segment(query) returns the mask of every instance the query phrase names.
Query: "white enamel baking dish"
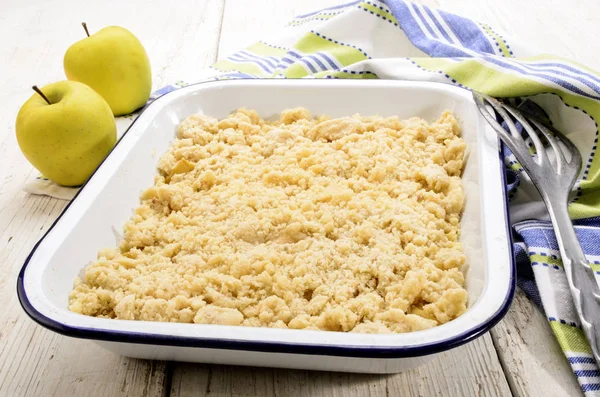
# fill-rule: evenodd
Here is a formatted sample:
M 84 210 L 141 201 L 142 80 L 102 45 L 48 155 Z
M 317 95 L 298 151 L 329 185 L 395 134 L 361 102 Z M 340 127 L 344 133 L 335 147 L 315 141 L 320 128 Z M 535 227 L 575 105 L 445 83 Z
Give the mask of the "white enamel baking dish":
M 148 106 L 139 116 L 112 152 L 32 251 L 18 278 L 18 295 L 24 309 L 35 321 L 56 332 L 69 336 L 89 339 L 118 354 L 138 358 L 357 372 L 386 373 L 399 372 L 424 363 L 438 353 L 468 342 L 486 332 L 504 316 L 513 297 L 515 284 L 504 188 L 503 167 L 497 138 L 480 117 L 468 91 L 453 86 L 435 83 L 391 81 L 314 80 L 245 80 L 200 83 L 166 94 Z M 385 335 L 207 325 L 115 320 L 88 317 L 67 311 L 68 295 L 75 278 L 103 247 L 115 245 L 119 230 L 138 204 L 140 191 L 152 185 L 157 160 L 167 149 L 174 136 L 177 125 L 189 114 L 200 112 L 220 118 L 241 106 L 255 109 L 265 118 L 275 116 L 285 108 L 305 106 L 314 114 L 326 114 L 337 117 L 355 114 L 408 117 L 419 116 L 432 121 L 447 109 L 453 111 L 461 123 L 469 154 L 464 174 L 466 202 L 462 224 L 462 239 L 467 257 L 466 285 L 469 295 L 469 309 L 461 317 L 436 328 L 412 333 Z

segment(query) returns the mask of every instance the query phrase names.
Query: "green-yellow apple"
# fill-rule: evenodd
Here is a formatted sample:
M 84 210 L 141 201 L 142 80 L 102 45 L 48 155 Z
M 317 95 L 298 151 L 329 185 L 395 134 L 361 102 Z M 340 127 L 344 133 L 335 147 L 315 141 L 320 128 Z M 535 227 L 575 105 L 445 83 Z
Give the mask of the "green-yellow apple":
M 88 37 L 77 42 L 68 49 L 64 57 L 64 70 L 68 79 L 81 82 L 86 84 L 98 92 L 109 104 L 115 116 L 129 114 L 146 104 L 151 92 L 151 72 L 149 60 L 144 48 L 138 39 L 130 32 L 122 27 L 112 26 L 106 27 L 90 36 L 84 22 L 84 28 Z
M 73 81 L 62 81 L 44 86 L 41 90 L 34 86 L 35 93 L 21 108 L 16 119 L 16 134 L 18 143 L 27 160 L 46 177 L 59 185 L 76 186 L 83 184 L 95 170 L 115 145 L 116 139 L 116 125 L 111 109 L 105 100 L 96 92 L 85 84 Z

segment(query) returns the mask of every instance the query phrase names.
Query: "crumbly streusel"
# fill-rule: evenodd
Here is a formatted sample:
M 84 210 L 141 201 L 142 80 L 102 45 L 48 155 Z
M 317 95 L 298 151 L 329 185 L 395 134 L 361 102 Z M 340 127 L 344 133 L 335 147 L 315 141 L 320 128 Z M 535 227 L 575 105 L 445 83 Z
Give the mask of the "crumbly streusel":
M 446 111 L 437 122 L 429 124 L 425 120 L 354 116 L 335 119 L 324 117 L 311 118 L 306 109 L 298 108 L 284 111 L 276 122 L 265 122 L 255 111 L 240 109 L 221 121 L 204 115 L 192 115 L 182 122 L 170 150 L 160 159 L 154 185 L 141 194 L 141 204 L 124 228 L 124 237 L 118 249 L 104 249 L 86 270 L 84 280 L 77 280 L 70 296 L 69 310 L 86 315 L 121 319 L 382 333 L 416 331 L 448 322 L 465 312 L 467 296 L 461 267 L 466 262 L 459 239 L 459 223 L 463 202 L 461 178 L 465 146 L 455 117 Z

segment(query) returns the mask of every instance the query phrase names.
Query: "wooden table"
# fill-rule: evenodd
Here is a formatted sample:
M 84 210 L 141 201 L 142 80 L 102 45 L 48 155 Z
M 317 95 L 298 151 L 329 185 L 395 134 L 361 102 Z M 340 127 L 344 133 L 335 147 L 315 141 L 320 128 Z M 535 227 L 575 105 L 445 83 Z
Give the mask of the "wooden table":
M 385 376 L 348 374 L 143 361 L 120 357 L 107 352 L 90 342 L 60 336 L 37 325 L 26 316 L 19 305 L 15 291 L 16 276 L 33 245 L 49 227 L 65 206 L 65 201 L 23 193 L 22 186 L 28 177 L 35 172 L 20 153 L 15 139 L 14 122 L 18 109 L 31 94 L 30 87 L 63 79 L 62 58 L 67 46 L 84 36 L 79 22 L 86 21 L 92 31 L 111 24 L 124 26 L 134 32 L 146 47 L 153 67 L 155 89 L 208 66 L 218 57 L 268 35 L 295 15 L 344 2 L 339 0 L 185 0 L 170 1 L 148 0 L 116 1 L 36 0 L 27 2 L 0 1 L 0 220 L 0 347 L 0 396 L 148 396 L 405 396 L 571 396 L 580 394 L 579 388 L 541 312 L 519 292 L 508 315 L 489 333 L 471 343 L 443 354 L 429 364 L 406 373 Z M 562 0 L 529 0 L 526 6 L 519 0 L 423 0 L 428 4 L 488 23 L 544 51 L 573 59 L 600 71 L 600 52 L 596 44 L 599 28 L 600 4 L 595 0 L 579 0 L 569 3 Z

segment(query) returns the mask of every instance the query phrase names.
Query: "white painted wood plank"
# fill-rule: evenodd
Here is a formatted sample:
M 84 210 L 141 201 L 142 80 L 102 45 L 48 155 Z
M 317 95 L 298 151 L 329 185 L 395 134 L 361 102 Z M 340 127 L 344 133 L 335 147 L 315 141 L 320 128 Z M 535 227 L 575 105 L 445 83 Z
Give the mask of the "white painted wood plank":
M 92 26 L 101 26 L 111 23 L 128 27 L 144 42 L 152 61 L 156 88 L 212 62 L 219 24 L 214 24 L 214 15 L 222 12 L 221 1 L 190 1 L 169 8 L 163 1 L 82 3 L 63 1 L 61 6 L 30 2 L 28 6 L 4 2 L 0 6 L 0 35 L 16 39 L 0 42 L 0 80 L 2 84 L 0 118 L 0 294 L 7 310 L 0 315 L 0 395 L 28 395 L 32 390 L 41 395 L 69 395 L 73 393 L 91 395 L 101 384 L 105 395 L 143 395 L 135 392 L 159 393 L 155 385 L 163 378 L 148 372 L 155 382 L 139 381 L 151 364 L 115 357 L 86 342 L 77 342 L 50 333 L 32 324 L 19 309 L 14 294 L 14 277 L 28 249 L 58 214 L 63 203 L 47 198 L 26 198 L 19 188 L 31 170 L 15 146 L 13 123 L 18 107 L 29 96 L 28 87 L 34 83 L 43 84 L 62 78 L 62 55 L 69 44 L 79 38 L 79 23 L 83 18 Z M 545 51 L 572 58 L 599 70 L 600 53 L 589 50 L 589 38 L 597 36 L 598 30 L 594 15 L 598 15 L 598 4 L 592 0 L 579 0 L 568 6 L 559 0 L 529 2 L 535 13 L 521 13 L 521 2 L 514 0 L 499 2 L 491 0 L 474 1 L 439 0 L 441 7 L 499 27 Z M 519 354 L 529 343 L 544 341 L 540 349 L 549 341 L 543 318 L 529 323 L 527 338 L 502 341 L 502 335 L 522 330 L 523 319 L 513 312 L 531 303 L 517 299 L 507 318 L 493 331 L 514 391 L 519 395 L 544 395 L 533 381 L 546 368 L 553 368 L 546 373 L 569 373 L 554 365 L 564 358 L 549 354 L 550 362 L 541 361 L 537 353 L 519 358 Z M 281 7 L 269 9 L 269 18 L 260 18 L 252 14 L 228 19 L 235 30 L 225 29 L 222 35 L 220 54 L 226 54 L 275 30 L 281 20 L 328 5 L 325 1 L 283 1 Z M 287 381 L 279 381 L 281 395 L 291 394 L 295 389 L 315 379 L 299 374 L 312 372 L 275 370 Z M 400 383 L 409 385 L 422 395 L 440 394 L 439 387 L 414 385 L 416 374 Z M 186 370 L 175 368 L 173 381 L 197 376 L 199 366 L 187 365 Z M 230 384 L 236 376 L 235 370 L 224 370 L 211 385 Z M 419 378 L 449 375 L 443 365 L 436 369 L 421 368 Z M 373 395 L 379 395 L 381 383 L 363 380 Z M 54 22 L 64 20 L 62 8 L 69 8 L 72 24 Z M 565 380 L 565 395 L 576 395 L 578 390 Z M 248 7 L 248 2 L 228 0 L 228 8 L 236 6 Z M 476 357 L 493 357 L 487 345 Z M 319 382 L 319 390 L 331 388 L 332 380 Z M 131 388 L 124 391 L 115 387 L 124 381 Z M 389 395 L 402 392 L 403 388 L 388 389 Z M 77 355 L 66 350 L 75 348 L 86 353 Z M 116 370 L 122 359 L 128 370 Z M 466 359 L 452 361 L 461 365 Z M 438 0 L 425 0 L 430 5 Z M 332 394 L 337 395 L 370 395 L 364 394 Z M 27 350 L 35 352 L 25 357 Z M 33 380 L 25 384 L 32 373 Z M 232 390 L 245 391 L 237 386 Z M 185 26 L 177 26 L 185 19 Z M 454 382 L 462 383 L 454 376 Z
M 576 395 L 580 392 L 580 388 L 566 358 L 563 354 L 557 342 L 543 313 L 519 290 L 508 314 L 492 331 L 494 342 L 512 390 L 515 396 L 527 396 L 536 395 L 548 397 L 555 397 Z
M 484 396 L 510 396 L 511 392 L 490 337 L 489 332 L 472 342 L 455 349 L 445 352 L 429 364 L 388 379 L 388 390 L 395 391 L 389 395 L 416 396 L 447 396 L 451 397 Z
M 296 16 L 349 2 L 349 0 L 295 0 L 291 1 L 255 0 L 250 3 L 245 0 L 227 0 L 226 3 L 220 39 L 218 57 L 222 58 L 259 40 L 270 37 L 277 33 L 279 29 L 290 21 Z
M 294 397 L 308 396 L 315 397 L 386 397 L 386 380 L 387 376 L 309 371 L 243 367 L 187 364 L 177 364 L 174 369 L 170 397 L 231 397 L 235 396 Z
M 459 397 L 482 396 L 509 396 L 510 391 L 489 335 L 489 333 L 471 343 L 441 354 L 426 365 L 401 374 L 385 375 L 374 375 L 291 370 L 186 364 L 174 364 L 170 397 L 225 397 L 244 396 L 333 397 L 442 396 Z
M 559 0 L 540 1 L 536 0 L 527 3 L 528 12 L 523 12 L 522 3 L 518 0 L 506 0 L 501 2 L 493 0 L 470 1 L 450 0 L 439 0 L 441 8 L 486 23 L 503 30 L 512 37 L 543 53 L 548 53 L 574 60 L 596 70 L 600 70 L 600 52 L 589 50 L 590 36 L 596 36 L 600 31 L 596 16 L 600 13 L 600 3 L 592 0 L 580 0 L 567 3 Z M 580 388 L 565 357 L 560 349 L 543 313 L 519 291 L 508 314 L 491 333 L 514 396 L 572 396 L 581 394 Z
M 600 14 L 600 2 L 593 0 L 579 0 L 566 2 L 562 0 L 531 0 L 525 3 L 519 0 L 438 0 L 441 8 L 490 25 L 502 30 L 512 38 L 517 39 L 542 53 L 552 54 L 574 60 L 596 70 L 600 70 L 600 51 L 594 50 L 595 44 L 595 38 L 600 32 L 600 26 L 597 19 Z
M 43 329 L 28 318 L 19 305 L 15 292 L 16 276 L 31 248 L 61 212 L 66 202 L 45 197 L 29 196 L 20 190 L 29 174 L 36 173 L 19 152 L 14 133 L 14 122 L 19 107 L 31 94 L 30 87 L 64 79 L 62 57 L 69 45 L 84 36 L 80 21 L 86 21 L 92 32 L 108 25 L 121 25 L 132 31 L 143 43 L 151 59 L 155 89 L 178 79 L 181 74 L 205 67 L 215 61 L 224 0 L 181 0 L 176 3 L 152 0 L 124 2 L 119 1 L 87 2 L 64 0 L 60 3 L 37 0 L 25 3 L 0 2 L 0 75 L 0 176 L 0 301 L 4 302 L 0 315 L 0 396 L 140 396 L 163 396 L 167 374 L 166 363 L 127 359 L 107 352 L 88 341 L 67 338 Z
M 64 206 L 64 202 L 45 197 L 23 198 L 15 213 L 0 234 L 0 260 L 1 268 L 0 295 L 4 308 L 0 313 L 0 396 L 70 396 L 74 395 L 107 396 L 162 396 L 167 365 L 162 362 L 148 362 L 123 358 L 107 352 L 88 341 L 67 338 L 46 330 L 31 321 L 22 310 L 14 293 L 16 273 L 33 244 L 49 227 Z
M 449 395 L 474 396 L 483 391 L 490 396 L 503 396 L 511 393 L 490 338 L 488 334 L 474 343 L 444 354 L 424 367 L 402 374 L 388 376 L 324 373 L 320 372 L 212 366 L 174 363 L 171 391 L 171 397 L 200 396 L 217 396 L 221 397 L 249 395 L 284 396 L 341 396 L 345 397 L 372 396 L 392 396 L 399 395 L 414 396 L 439 394 L 448 389 L 454 393 Z M 243 0 L 227 0 L 223 20 L 219 50 L 219 58 L 272 34 L 295 15 L 342 3 L 343 1 L 322 1 L 284 2 L 273 0 L 254 1 L 249 8 Z M 434 6 L 437 0 L 429 0 L 424 2 Z

